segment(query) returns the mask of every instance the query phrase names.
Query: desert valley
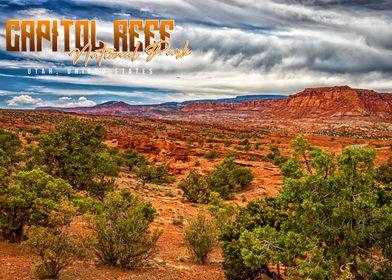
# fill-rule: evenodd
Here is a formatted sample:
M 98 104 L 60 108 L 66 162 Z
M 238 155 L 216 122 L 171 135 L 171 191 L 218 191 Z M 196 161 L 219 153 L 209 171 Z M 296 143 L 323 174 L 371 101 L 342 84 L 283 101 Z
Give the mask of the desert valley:
M 292 144 L 297 136 L 303 136 L 311 146 L 341 155 L 345 147 L 357 147 L 375 150 L 375 169 L 388 162 L 392 171 L 392 94 L 341 86 L 325 88 L 310 88 L 289 96 L 272 96 L 268 99 L 238 98 L 234 100 L 169 103 L 154 105 L 131 105 L 121 102 L 109 102 L 92 107 L 64 108 L 41 107 L 34 110 L 0 110 L 0 129 L 17 134 L 25 151 L 39 145 L 41 136 L 68 120 L 75 118 L 93 125 L 102 125 L 106 130 L 104 144 L 120 153 L 131 149 L 144 156 L 151 166 L 163 166 L 171 180 L 160 181 L 148 180 L 122 165 L 117 175 L 113 177 L 118 189 L 127 189 L 151 203 L 157 212 L 150 229 L 163 230 L 157 242 L 156 253 L 145 266 L 131 270 L 96 264 L 94 256 L 75 260 L 60 272 L 60 279 L 225 279 L 225 271 L 222 267 L 223 259 L 221 247 L 224 241 L 218 241 L 205 264 L 198 264 L 188 250 L 184 238 L 189 220 L 196 216 L 200 208 L 209 208 L 207 203 L 191 202 L 184 194 L 181 184 L 191 172 L 207 176 L 227 159 L 227 154 L 235 154 L 234 165 L 249 170 L 254 175 L 248 187 L 237 189 L 229 199 L 222 199 L 223 203 L 245 208 L 251 200 L 277 196 L 284 183 L 281 167 L 296 151 L 296 146 Z M 0 245 L 0 279 L 30 279 L 34 278 L 32 270 L 37 258 L 31 251 L 17 243 L 1 240 Z M 87 235 L 91 232 L 84 214 L 76 214 L 68 228 L 74 234 Z M 269 270 L 276 272 L 276 267 Z

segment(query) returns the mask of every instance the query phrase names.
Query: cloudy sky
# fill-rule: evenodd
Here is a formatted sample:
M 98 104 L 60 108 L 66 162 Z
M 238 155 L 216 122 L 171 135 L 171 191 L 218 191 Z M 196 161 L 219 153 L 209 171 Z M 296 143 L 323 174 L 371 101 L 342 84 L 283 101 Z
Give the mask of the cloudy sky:
M 0 0 L 0 108 L 33 108 L 37 106 L 90 106 L 110 100 L 121 100 L 133 104 L 146 104 L 197 99 L 227 97 L 252 94 L 292 94 L 306 87 L 341 85 L 372 89 L 384 92 L 392 92 L 392 0 L 371 1 L 359 0 L 188 0 L 56 0 Z M 171 34 L 171 41 L 174 46 L 181 47 L 187 39 L 193 55 L 178 60 L 160 55 L 148 64 L 142 60 L 133 63 L 128 60 L 104 61 L 101 68 L 95 67 L 96 62 L 91 62 L 88 68 L 95 70 L 82 74 L 67 74 L 66 69 L 72 69 L 71 59 L 66 52 L 50 52 L 50 44 L 43 45 L 47 50 L 40 53 L 30 52 L 5 52 L 5 20 L 12 19 L 95 19 L 97 23 L 97 38 L 113 45 L 113 19 L 176 19 L 175 29 Z M 53 75 L 29 74 L 27 68 L 49 68 L 60 70 Z M 113 69 L 152 69 L 153 74 L 120 74 Z M 77 69 L 84 68 L 79 64 Z

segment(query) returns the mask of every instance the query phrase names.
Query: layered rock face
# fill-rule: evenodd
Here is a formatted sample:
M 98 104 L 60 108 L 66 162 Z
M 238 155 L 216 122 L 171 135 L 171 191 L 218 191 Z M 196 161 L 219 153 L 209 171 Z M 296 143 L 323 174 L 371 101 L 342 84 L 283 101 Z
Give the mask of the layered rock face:
M 347 86 L 342 87 L 310 88 L 305 90 L 290 97 L 285 100 L 280 100 L 279 104 L 276 104 L 275 115 L 287 118 L 336 118 L 341 117 L 364 118 L 368 117 L 382 119 L 392 119 L 392 94 L 380 93 L 370 90 L 353 89 Z
M 184 113 L 195 113 L 243 112 L 257 112 L 260 117 L 270 117 L 290 119 L 312 118 L 313 119 L 325 118 L 332 119 L 336 118 L 343 119 L 375 119 L 388 121 L 392 121 L 392 94 L 384 93 L 378 93 L 372 90 L 354 89 L 347 86 L 341 86 L 338 87 L 308 88 L 303 91 L 296 94 L 292 95 L 285 99 L 273 100 L 264 100 L 248 101 L 236 103 L 193 103 L 187 105 L 180 111 Z
M 392 122 L 392 94 L 384 93 L 378 93 L 372 90 L 354 89 L 347 86 L 338 86 L 336 87 L 308 88 L 303 91 L 283 99 L 257 100 L 252 100 L 236 102 L 193 102 L 188 104 L 182 103 L 147 105 L 132 105 L 122 102 L 109 102 L 91 107 L 69 108 L 38 108 L 41 110 L 56 110 L 83 114 L 106 115 L 128 116 L 151 117 L 168 117 L 173 116 L 186 118 L 195 115 L 207 115 L 211 117 L 218 115 L 224 115 L 228 117 L 239 115 L 243 118 L 253 119 L 264 118 L 299 119 L 330 119 L 376 121 L 381 121 Z

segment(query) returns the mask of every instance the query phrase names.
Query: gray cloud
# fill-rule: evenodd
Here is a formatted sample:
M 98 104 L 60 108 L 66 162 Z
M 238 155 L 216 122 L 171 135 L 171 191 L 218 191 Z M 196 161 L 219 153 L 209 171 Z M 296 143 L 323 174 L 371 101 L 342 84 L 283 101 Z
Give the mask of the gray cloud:
M 320 1 L 311 0 L 303 1 L 273 1 L 269 0 L 261 1 L 236 0 L 218 1 L 213 0 L 197 1 L 172 0 L 168 1 L 140 1 L 136 0 L 123 4 L 135 8 L 146 9 L 164 16 L 173 17 L 185 21 L 178 23 L 186 27 L 173 35 L 175 45 L 180 46 L 185 38 L 189 39 L 192 49 L 196 52 L 210 52 L 213 64 L 218 61 L 222 60 L 235 67 L 242 67 L 254 70 L 271 71 L 278 67 L 291 71 L 300 68 L 331 74 L 351 73 L 355 74 L 376 71 L 383 73 L 390 73 L 392 68 L 392 20 L 387 9 L 381 14 L 365 1 L 326 0 Z M 98 1 L 99 5 L 116 6 L 120 0 Z M 388 1 L 377 1 L 377 5 L 387 8 L 391 6 Z M 198 26 L 193 22 L 199 22 L 203 28 Z M 291 59 L 292 63 L 284 64 Z
M 105 84 L 168 89 L 174 93 L 166 96 L 155 95 L 147 98 L 155 102 L 217 97 L 266 92 L 291 93 L 301 90 L 305 87 L 347 84 L 352 86 L 392 92 L 392 1 L 381 0 L 376 2 L 340 0 L 266 0 L 262 1 L 236 0 L 219 1 L 215 0 L 194 1 L 186 0 L 136 0 L 125 2 L 121 0 L 73 0 L 77 4 L 112 9 L 114 18 L 130 14 L 135 9 L 148 13 L 155 14 L 161 18 L 175 18 L 177 27 L 172 35 L 172 43 L 177 47 L 181 47 L 186 39 L 189 40 L 193 55 L 182 60 L 175 60 L 163 56 L 158 57 L 148 64 L 141 61 L 132 64 L 128 61 L 103 62 L 106 67 L 152 67 L 155 71 L 153 77 L 139 77 L 135 79 L 119 75 L 100 75 L 89 77 L 50 77 L 51 81 L 85 84 Z M 50 61 L 66 60 L 70 59 L 63 53 L 43 52 L 27 56 L 37 59 L 34 63 L 39 63 L 40 58 Z M 98 19 L 101 38 L 111 44 L 112 30 L 112 20 Z M 42 13 L 47 17 L 61 17 L 61 10 L 44 10 L 40 7 L 18 13 L 42 17 Z M 137 98 L 145 93 L 141 92 L 129 94 L 130 98 Z M 18 58 L 22 58 L 27 54 L 18 54 Z M 106 94 L 97 91 L 90 94 Z M 8 63 L 0 60 L 0 65 Z M 42 81 L 46 78 L 36 77 Z

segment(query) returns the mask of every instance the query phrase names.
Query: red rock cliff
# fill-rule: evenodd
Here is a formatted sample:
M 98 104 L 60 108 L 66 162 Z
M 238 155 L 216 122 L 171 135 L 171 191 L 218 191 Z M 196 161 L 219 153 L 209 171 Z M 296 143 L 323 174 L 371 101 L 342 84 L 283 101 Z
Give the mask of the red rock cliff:
M 286 99 L 274 100 L 267 100 L 247 101 L 236 103 L 214 103 L 210 102 L 202 103 L 192 103 L 185 106 L 181 111 L 185 113 L 197 112 L 202 113 L 225 111 L 231 112 L 238 111 L 258 111 L 261 117 L 264 116 L 286 118 L 290 119 L 311 118 L 344 118 L 369 119 L 392 120 L 392 94 L 384 93 L 378 93 L 372 90 L 357 89 L 353 89 L 347 86 L 338 86 L 336 87 L 308 88 L 301 92 L 290 96 Z

